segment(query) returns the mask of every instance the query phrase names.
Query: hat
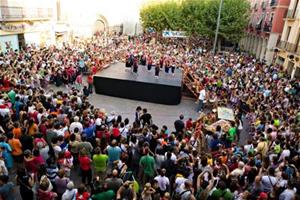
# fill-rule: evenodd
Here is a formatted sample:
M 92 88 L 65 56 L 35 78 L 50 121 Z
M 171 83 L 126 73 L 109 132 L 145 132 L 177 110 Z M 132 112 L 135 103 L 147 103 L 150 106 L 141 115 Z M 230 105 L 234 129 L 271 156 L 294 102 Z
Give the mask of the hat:
M 67 189 L 72 190 L 74 188 L 74 184 L 73 181 L 70 181 L 67 185 Z
M 146 183 L 145 186 L 145 188 L 150 188 L 151 186 L 151 184 L 150 183 Z
M 261 192 L 259 196 L 259 198 L 260 200 L 264 199 L 268 199 L 268 197 L 267 193 L 263 192 Z
M 71 154 L 70 151 L 66 151 L 65 154 L 65 158 L 71 158 Z

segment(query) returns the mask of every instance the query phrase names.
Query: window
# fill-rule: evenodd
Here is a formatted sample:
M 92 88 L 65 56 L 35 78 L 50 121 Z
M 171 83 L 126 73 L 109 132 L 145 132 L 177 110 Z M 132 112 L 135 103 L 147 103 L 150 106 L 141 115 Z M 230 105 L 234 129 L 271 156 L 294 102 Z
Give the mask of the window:
M 274 17 L 274 13 L 271 13 L 269 20 L 270 25 L 271 25 Z
M 296 0 L 296 1 L 293 8 L 293 15 L 291 16 L 295 17 L 295 16 L 297 9 L 299 1 L 300 0 Z
M 288 41 L 289 35 L 290 35 L 291 27 L 292 26 L 288 26 L 287 30 L 286 35 L 285 41 Z
M 295 52 L 297 52 L 298 53 L 300 49 L 299 45 L 300 39 L 300 31 L 299 29 L 297 39 L 295 45 L 296 45 Z

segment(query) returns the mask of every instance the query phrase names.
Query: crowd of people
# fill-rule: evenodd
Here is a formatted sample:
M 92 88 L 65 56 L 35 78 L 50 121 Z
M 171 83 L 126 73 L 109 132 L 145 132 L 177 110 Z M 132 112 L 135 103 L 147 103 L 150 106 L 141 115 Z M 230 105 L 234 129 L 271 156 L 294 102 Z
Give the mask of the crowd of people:
M 224 53 L 213 56 L 203 48 L 190 46 L 186 40 L 170 40 L 156 41 L 143 36 L 129 39 L 120 36 L 94 38 L 87 40 L 77 40 L 60 48 L 53 46 L 42 49 L 32 46 L 20 51 L 9 50 L 1 55 L 0 62 L 1 69 L 0 76 L 0 148 L 0 199 L 13 200 L 20 196 L 24 200 L 36 199 L 41 200 L 61 199 L 66 200 L 107 200 L 120 199 L 167 200 L 171 199 L 190 200 L 232 199 L 245 200 L 266 200 L 271 199 L 290 200 L 299 199 L 300 191 L 300 143 L 299 80 L 289 80 L 279 66 L 268 66 L 246 54 L 240 53 Z M 193 86 L 199 96 L 198 110 L 202 114 L 200 119 L 186 119 L 182 114 L 174 123 L 174 127 L 156 126 L 147 108 L 137 107 L 133 114 L 135 118 L 132 122 L 113 112 L 109 113 L 90 104 L 88 97 L 93 91 L 92 75 L 115 60 L 124 62 L 129 61 L 125 66 L 144 65 L 150 71 L 154 64 L 159 74 L 163 67 L 166 73 L 178 66 L 194 79 Z M 219 124 L 212 130 L 205 128 L 217 121 L 216 107 L 221 105 L 233 108 L 236 120 L 231 121 L 228 130 Z M 48 84 L 59 86 L 63 84 L 67 87 L 61 91 L 54 92 Z M 82 81 L 87 73 L 87 85 Z M 249 141 L 241 141 L 242 137 Z

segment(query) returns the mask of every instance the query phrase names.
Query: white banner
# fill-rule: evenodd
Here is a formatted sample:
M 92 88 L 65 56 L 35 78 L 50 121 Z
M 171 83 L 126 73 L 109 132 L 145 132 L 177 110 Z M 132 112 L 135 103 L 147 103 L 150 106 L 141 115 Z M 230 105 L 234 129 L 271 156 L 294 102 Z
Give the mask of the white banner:
M 185 32 L 183 31 L 163 31 L 162 34 L 162 36 L 168 38 L 168 37 L 170 38 L 175 37 L 179 38 L 183 38 L 187 37 Z
M 235 119 L 233 110 L 230 108 L 222 107 L 218 107 L 217 110 L 218 117 L 219 119 L 223 119 L 231 121 L 234 121 Z

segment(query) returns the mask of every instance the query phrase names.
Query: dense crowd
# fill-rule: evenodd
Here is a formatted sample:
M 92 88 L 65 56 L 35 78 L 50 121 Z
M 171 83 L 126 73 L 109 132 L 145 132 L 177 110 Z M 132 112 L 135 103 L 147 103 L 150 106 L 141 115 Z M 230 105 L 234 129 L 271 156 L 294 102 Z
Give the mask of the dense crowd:
M 299 80 L 288 80 L 280 66 L 268 66 L 246 54 L 238 53 L 224 53 L 213 56 L 204 49 L 189 45 L 185 40 L 154 41 L 147 37 L 127 38 L 120 36 L 94 38 L 89 40 L 77 40 L 70 44 L 65 44 L 60 48 L 53 46 L 42 49 L 32 46 L 18 52 L 9 50 L 1 55 L 0 62 L 1 67 L 0 78 L 1 93 L 0 98 L 0 145 L 1 149 L 0 170 L 0 196 L 6 200 L 15 199 L 18 192 L 23 200 L 35 199 L 42 200 L 58 199 L 67 200 L 85 200 L 89 199 L 102 200 L 122 199 L 165 200 L 172 199 L 188 200 L 223 199 L 227 200 L 238 199 L 273 199 L 288 200 L 299 199 L 300 191 L 299 157 L 300 143 Z M 93 91 L 92 82 L 94 73 L 114 61 L 129 61 L 130 56 L 136 64 L 146 65 L 149 71 L 153 65 L 158 66 L 155 73 L 164 69 L 165 73 L 172 72 L 172 68 L 181 68 L 194 79 L 193 86 L 199 94 L 198 110 L 202 114 L 200 119 L 185 119 L 182 114 L 174 123 L 174 127 L 157 127 L 147 109 L 137 106 L 133 123 L 114 112 L 108 113 L 103 109 L 96 108 L 88 102 L 88 97 Z M 215 110 L 219 105 L 228 106 L 234 110 L 236 120 L 230 121 L 228 129 L 220 125 L 208 130 L 207 127 L 217 122 L 217 114 Z M 67 89 L 55 92 L 48 87 L 49 83 L 58 86 L 64 84 Z M 248 142 L 240 141 L 240 134 L 247 134 L 242 138 L 249 138 Z M 82 80 L 86 73 L 87 84 Z M 75 180 L 79 173 L 81 180 Z

